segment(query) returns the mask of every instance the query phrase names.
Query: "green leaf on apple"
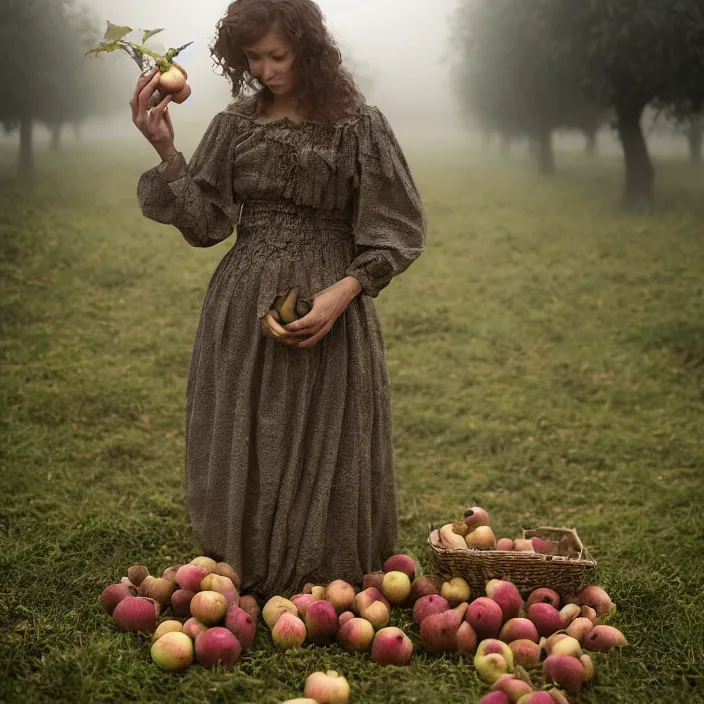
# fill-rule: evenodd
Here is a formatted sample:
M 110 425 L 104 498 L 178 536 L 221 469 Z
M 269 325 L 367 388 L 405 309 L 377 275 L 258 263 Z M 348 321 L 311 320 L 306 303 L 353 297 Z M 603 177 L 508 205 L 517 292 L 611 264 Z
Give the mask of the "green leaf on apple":
M 122 39 L 133 31 L 133 29 L 129 27 L 116 25 L 107 20 L 107 29 L 103 38 L 108 42 L 114 42 Z
M 144 30 L 142 41 L 142 45 L 147 43 L 148 39 L 161 32 L 164 31 L 164 28 L 158 28 L 160 29 Z

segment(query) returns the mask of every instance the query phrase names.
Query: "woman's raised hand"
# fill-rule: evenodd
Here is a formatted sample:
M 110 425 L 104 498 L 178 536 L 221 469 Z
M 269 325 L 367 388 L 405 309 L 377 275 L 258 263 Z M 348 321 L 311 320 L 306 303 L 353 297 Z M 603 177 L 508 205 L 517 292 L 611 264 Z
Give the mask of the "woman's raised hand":
M 160 74 L 157 67 L 154 67 L 139 77 L 131 103 L 133 123 L 145 137 L 154 147 L 164 161 L 177 153 L 174 144 L 174 129 L 168 111 L 168 104 L 171 100 L 171 94 L 166 95 L 156 107 L 149 109 L 148 103 L 159 83 Z

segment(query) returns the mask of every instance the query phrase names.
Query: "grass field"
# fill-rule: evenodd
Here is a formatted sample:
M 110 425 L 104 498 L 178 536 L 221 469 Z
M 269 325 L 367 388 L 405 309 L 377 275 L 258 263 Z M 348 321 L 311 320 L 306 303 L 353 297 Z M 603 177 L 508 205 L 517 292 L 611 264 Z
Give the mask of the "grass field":
M 561 156 L 555 180 L 537 180 L 527 161 L 504 162 L 459 150 L 409 154 L 431 223 L 425 255 L 378 298 L 392 383 L 400 508 L 401 546 L 432 571 L 426 524 L 459 517 L 468 504 L 489 509 L 497 537 L 537 525 L 574 525 L 600 564 L 595 578 L 619 605 L 614 622 L 631 641 L 626 649 L 596 658 L 596 677 L 581 699 L 585 703 L 704 702 L 704 232 L 704 176 L 680 161 L 658 163 L 658 213 L 644 218 L 622 216 L 616 207 L 622 170 L 617 160 Z M 263 626 L 253 647 L 230 674 L 193 667 L 183 677 L 164 674 L 151 663 L 145 637 L 117 632 L 99 605 L 98 594 L 136 562 L 155 571 L 199 554 L 187 530 L 182 481 L 185 376 L 204 289 L 227 244 L 208 250 L 192 250 L 175 231 L 143 219 L 136 204 L 137 175 L 154 162 L 150 154 L 122 149 L 108 155 L 88 150 L 40 157 L 38 182 L 24 191 L 13 183 L 12 153 L 0 153 L 1 458 L 0 463 L 0 700 L 10 702 L 228 702 L 270 704 L 302 695 L 304 680 L 313 669 L 336 668 L 349 678 L 354 703 L 475 702 L 486 689 L 470 664 L 457 657 L 416 656 L 408 668 L 383 668 L 333 647 L 278 653 Z M 409 613 L 396 612 L 393 620 L 418 641 Z

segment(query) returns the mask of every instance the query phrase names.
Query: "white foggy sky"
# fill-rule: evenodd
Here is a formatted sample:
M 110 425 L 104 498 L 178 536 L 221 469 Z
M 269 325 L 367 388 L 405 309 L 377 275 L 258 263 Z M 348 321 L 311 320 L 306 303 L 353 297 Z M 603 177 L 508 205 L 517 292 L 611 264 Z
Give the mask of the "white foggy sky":
M 326 16 L 328 26 L 342 45 L 350 47 L 354 59 L 364 64 L 374 77 L 374 90 L 368 101 L 378 105 L 394 123 L 418 119 L 431 122 L 435 118 L 450 121 L 457 110 L 447 82 L 448 67 L 441 62 L 448 49 L 448 16 L 458 0 L 321 0 L 317 0 Z M 208 47 L 213 36 L 216 23 L 229 4 L 228 0 L 85 0 L 103 23 L 107 20 L 139 29 L 165 26 L 165 31 L 157 37 L 166 47 L 195 42 L 178 58 L 187 69 L 194 91 L 192 98 L 181 107 L 200 112 L 206 106 L 211 113 L 229 98 L 227 80 L 212 73 Z M 207 106 L 196 98 L 199 86 L 201 95 L 207 93 Z

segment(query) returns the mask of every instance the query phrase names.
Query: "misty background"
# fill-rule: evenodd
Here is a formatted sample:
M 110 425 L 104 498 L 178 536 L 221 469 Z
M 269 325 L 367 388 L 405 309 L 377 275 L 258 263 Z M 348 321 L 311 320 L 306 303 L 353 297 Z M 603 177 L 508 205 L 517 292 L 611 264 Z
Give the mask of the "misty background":
M 402 144 L 431 147 L 449 143 L 476 146 L 482 138 L 463 116 L 451 74 L 451 64 L 456 58 L 451 41 L 452 17 L 459 0 L 437 0 L 431 4 L 424 0 L 318 0 L 329 28 L 342 50 L 343 60 L 353 72 L 369 103 L 376 105 L 386 114 Z M 184 104 L 172 107 L 177 146 L 189 154 L 213 116 L 230 101 L 230 84 L 213 65 L 209 50 L 218 20 L 225 14 L 230 0 L 200 0 L 197 4 L 187 0 L 85 0 L 81 4 L 91 11 L 97 27 L 102 31 L 108 21 L 138 30 L 164 27 L 165 31 L 150 40 L 149 45 L 163 49 L 194 42 L 179 55 L 179 61 L 188 71 L 193 93 Z M 128 103 L 139 73 L 137 66 L 126 53 L 119 51 L 86 59 L 103 63 L 115 68 L 115 104 L 106 115 L 86 119 L 81 125 L 81 140 L 138 141 L 148 155 L 152 149 L 133 126 Z M 667 133 L 649 133 L 649 145 L 653 153 L 686 154 L 687 145 L 680 137 Z M 599 152 L 606 154 L 619 154 L 621 147 L 616 134 L 607 127 L 599 130 Z M 555 148 L 562 150 L 582 150 L 583 138 L 578 134 L 568 132 L 555 134 Z M 50 141 L 50 131 L 38 123 L 35 127 L 34 142 L 39 145 Z M 16 141 L 16 135 L 0 133 L 0 142 Z M 643 128 L 649 130 L 647 119 Z
M 464 128 L 456 99 L 451 89 L 448 67 L 449 15 L 456 6 L 456 0 L 440 0 L 431 5 L 423 0 L 321 0 L 319 4 L 326 16 L 327 24 L 343 52 L 343 62 L 360 67 L 355 72 L 369 102 L 379 106 L 399 132 L 409 136 L 421 133 L 429 140 L 440 123 L 445 138 L 450 130 L 458 136 Z M 209 49 L 214 37 L 216 24 L 230 3 L 224 0 L 201 0 L 197 3 L 187 0 L 86 0 L 82 3 L 93 12 L 102 30 L 107 20 L 136 30 L 164 27 L 165 31 L 151 40 L 167 48 L 194 42 L 179 55 L 179 62 L 187 69 L 193 92 L 188 101 L 172 110 L 178 145 L 187 141 L 189 149 L 215 113 L 231 100 L 229 81 L 214 69 Z M 128 103 L 132 95 L 121 80 L 119 89 L 124 92 L 124 109 L 116 108 L 109 117 L 86 121 L 81 135 L 87 139 L 105 139 L 107 129 L 110 139 L 143 139 L 132 125 Z M 92 60 L 108 63 L 120 68 L 120 77 L 132 74 L 135 84 L 140 72 L 132 59 L 122 51 L 111 54 L 102 54 Z M 37 143 L 49 136 L 37 128 Z

